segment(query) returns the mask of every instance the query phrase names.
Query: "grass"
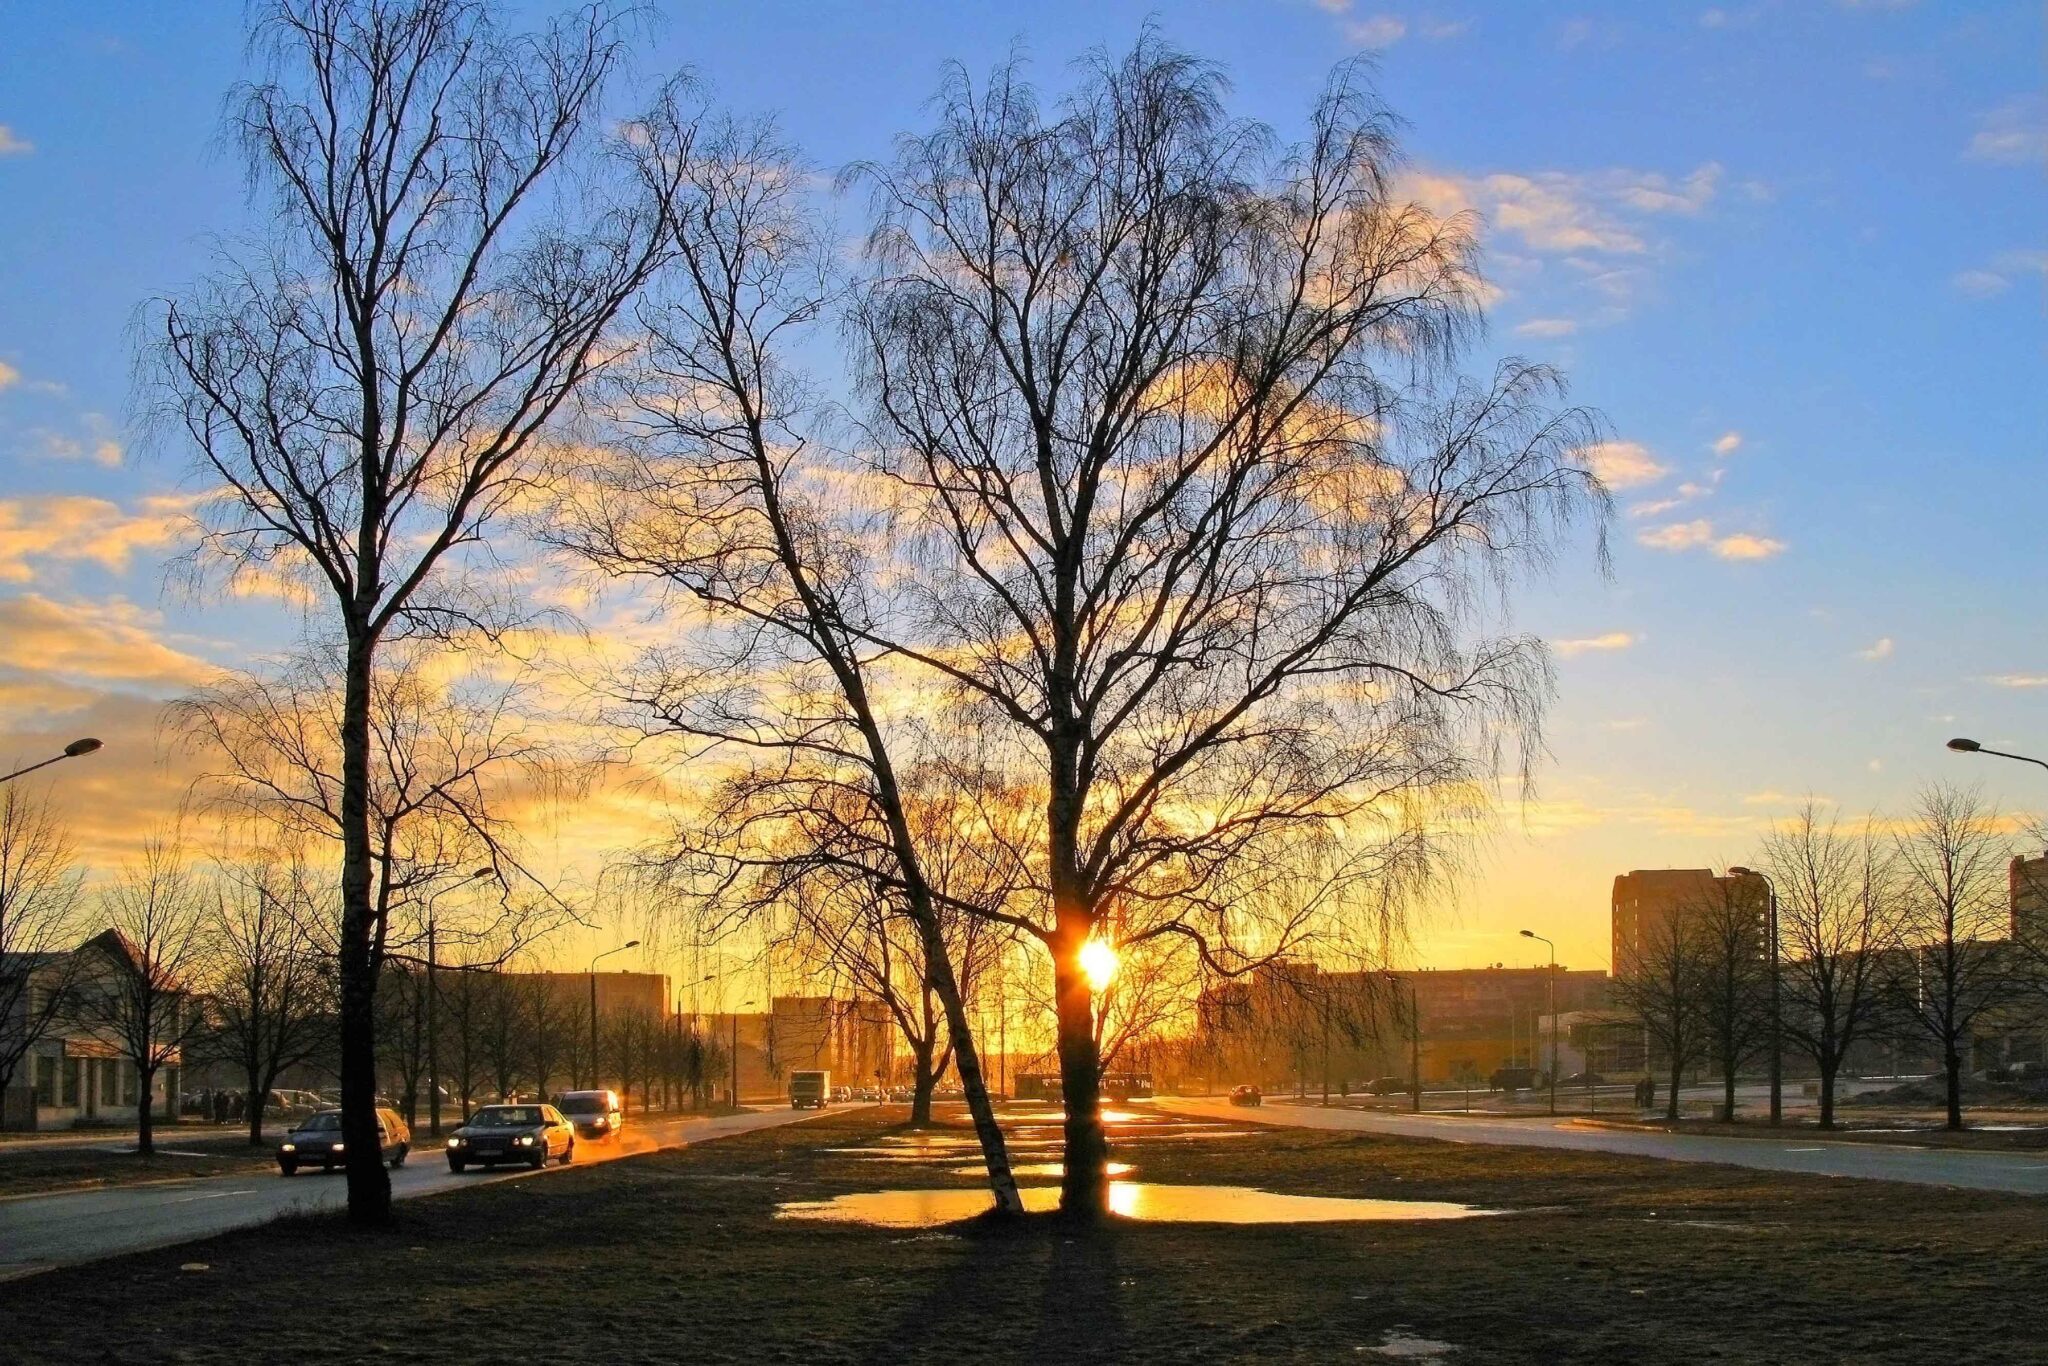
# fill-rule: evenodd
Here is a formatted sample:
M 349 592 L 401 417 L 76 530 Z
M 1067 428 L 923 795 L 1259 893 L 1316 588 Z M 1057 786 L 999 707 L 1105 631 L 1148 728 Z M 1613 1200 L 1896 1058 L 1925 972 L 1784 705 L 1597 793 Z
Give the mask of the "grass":
M 251 1147 L 245 1129 L 190 1131 L 167 1127 L 154 1134 L 155 1153 L 147 1156 L 134 1152 L 134 1133 L 109 1133 L 102 1144 L 10 1144 L 0 1149 L 0 1198 L 77 1189 L 117 1186 L 181 1178 L 215 1176 L 274 1168 L 277 1133 L 269 1133 L 263 1146 Z
M 603 1356 L 607 1361 L 1118 1362 L 1366 1360 L 1397 1331 L 1454 1345 L 1454 1363 L 1652 1360 L 1926 1362 L 2039 1360 L 2048 1310 L 2034 1290 L 2048 1251 L 2048 1201 L 1584 1154 L 1272 1129 L 1250 1138 L 1137 1146 L 1127 1152 L 1147 1181 L 1234 1183 L 1299 1193 L 1458 1200 L 1519 1213 L 1464 1222 L 1238 1227 L 1117 1223 L 1090 1233 L 1043 1220 L 910 1231 L 774 1220 L 775 1203 L 885 1186 L 963 1185 L 942 1168 L 875 1163 L 825 1150 L 873 1139 L 899 1111 L 832 1114 L 803 1125 L 402 1204 L 395 1228 L 369 1233 L 316 1217 L 0 1285 L 11 1361 L 445 1361 L 451 1356 Z

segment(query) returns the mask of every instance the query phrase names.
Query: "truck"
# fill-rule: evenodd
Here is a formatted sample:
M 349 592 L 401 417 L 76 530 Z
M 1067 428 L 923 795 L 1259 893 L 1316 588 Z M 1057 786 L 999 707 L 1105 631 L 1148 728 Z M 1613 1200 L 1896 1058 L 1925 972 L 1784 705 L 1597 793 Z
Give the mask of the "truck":
M 830 1103 L 832 1094 L 830 1072 L 826 1070 L 792 1071 L 789 1083 L 790 1102 L 793 1109 L 812 1108 L 824 1108 Z

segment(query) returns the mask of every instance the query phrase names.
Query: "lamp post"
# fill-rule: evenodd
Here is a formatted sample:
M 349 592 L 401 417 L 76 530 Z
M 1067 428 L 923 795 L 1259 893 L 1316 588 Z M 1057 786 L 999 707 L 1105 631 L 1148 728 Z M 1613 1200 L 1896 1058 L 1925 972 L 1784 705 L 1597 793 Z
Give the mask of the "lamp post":
M 1550 958 L 1547 983 L 1547 1002 L 1550 1024 L 1549 1113 L 1554 1117 L 1557 1112 L 1558 1022 L 1555 1006 L 1555 983 L 1556 969 L 1555 946 L 1553 941 L 1528 929 L 1521 929 L 1520 935 L 1545 944 L 1549 948 Z
M 1421 1110 L 1421 1100 L 1422 1094 L 1419 1065 L 1419 987 L 1411 981 L 1410 994 L 1411 1109 L 1418 1114 Z M 1384 975 L 1391 985 L 1398 989 L 1401 979 L 1397 974 L 1389 972 Z
M 104 746 L 99 739 L 87 737 L 76 740 L 66 745 L 62 752 L 52 757 L 17 770 L 0 777 L 0 784 L 69 758 L 81 757 L 96 752 Z
M 1730 875 L 1759 877 L 1766 884 L 1768 898 L 1768 944 L 1770 985 L 1770 1074 L 1769 1125 L 1775 1128 L 1782 1125 L 1782 1019 L 1779 908 L 1775 884 L 1768 874 L 1742 866 L 1730 866 Z
M 601 1075 L 599 1068 L 597 997 L 595 969 L 598 962 L 605 958 L 638 946 L 641 941 L 634 939 L 597 955 L 592 959 L 588 973 L 589 995 L 589 1038 L 593 1086 Z
M 428 909 L 425 1013 L 430 1134 L 437 1137 L 441 1134 L 440 1089 L 438 1082 L 438 1058 L 436 1013 L 437 985 L 437 928 L 434 906 L 438 898 L 438 893 L 429 898 Z M 473 871 L 456 885 L 495 876 L 495 868 L 481 867 Z
M 1954 752 L 1985 754 L 2034 764 L 2048 770 L 2048 760 L 1991 749 L 1982 745 L 1976 740 L 1959 737 L 1946 741 L 1946 748 Z
M 683 1035 L 682 1027 L 683 1011 L 683 998 L 679 990 L 674 1012 L 675 1052 L 674 1056 L 679 1067 L 681 1063 Z M 707 974 L 695 982 L 685 984 L 693 988 L 715 980 L 717 974 Z M 680 1108 L 680 1076 L 677 1076 L 678 1092 L 675 1105 L 671 1108 Z

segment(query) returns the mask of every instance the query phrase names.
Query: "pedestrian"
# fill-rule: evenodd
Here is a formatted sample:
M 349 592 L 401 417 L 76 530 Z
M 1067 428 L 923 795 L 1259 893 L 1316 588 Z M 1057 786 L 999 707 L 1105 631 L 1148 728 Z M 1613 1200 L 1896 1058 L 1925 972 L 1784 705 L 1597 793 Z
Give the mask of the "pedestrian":
M 212 1094 L 212 1104 L 214 1123 L 225 1125 L 228 1120 L 229 1096 L 224 1089 L 215 1089 Z

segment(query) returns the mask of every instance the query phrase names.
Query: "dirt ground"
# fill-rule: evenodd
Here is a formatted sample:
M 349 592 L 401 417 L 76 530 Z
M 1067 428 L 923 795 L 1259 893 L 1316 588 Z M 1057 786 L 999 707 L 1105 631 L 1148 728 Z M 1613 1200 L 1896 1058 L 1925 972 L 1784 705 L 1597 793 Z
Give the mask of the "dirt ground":
M 614 1362 L 1103 1362 L 1425 1360 L 1456 1362 L 2040 1362 L 2048 1335 L 2048 1201 L 1572 1153 L 1262 1128 L 1252 1136 L 1131 1144 L 1119 1152 L 1147 1182 L 1242 1184 L 1291 1193 L 1462 1201 L 1514 1214 L 1450 1222 L 1241 1226 L 1117 1223 L 1089 1232 L 1044 1219 L 912 1231 L 775 1219 L 776 1204 L 883 1187 L 971 1186 L 951 1166 L 872 1161 L 856 1151 L 903 1117 L 901 1109 L 835 1114 L 788 1128 L 401 1204 L 395 1228 L 361 1233 L 334 1218 L 307 1219 L 0 1285 L 7 1359 L 29 1363 L 262 1360 L 314 1362 L 589 1357 Z

